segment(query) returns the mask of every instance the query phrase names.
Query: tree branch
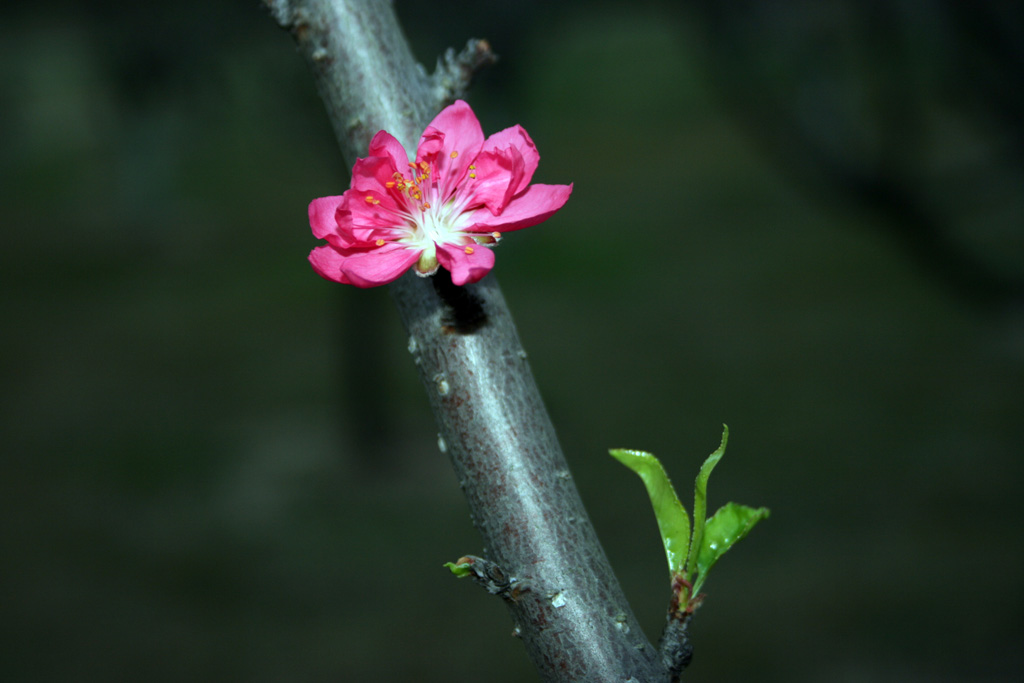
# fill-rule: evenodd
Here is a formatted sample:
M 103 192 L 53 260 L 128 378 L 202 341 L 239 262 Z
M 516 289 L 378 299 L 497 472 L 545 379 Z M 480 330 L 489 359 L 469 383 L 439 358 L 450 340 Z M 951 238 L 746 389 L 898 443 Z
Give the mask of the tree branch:
M 615 578 L 581 502 L 535 384 L 511 318 L 495 279 L 489 276 L 476 285 L 456 288 L 443 270 L 429 282 L 410 274 L 394 284 L 392 292 L 410 335 L 409 346 L 424 382 L 445 443 L 489 557 L 519 586 L 518 599 L 508 603 L 522 639 L 546 681 L 655 681 L 665 676 L 657 651 L 646 641 Z
M 646 640 L 609 565 L 582 504 L 526 360 L 510 314 L 494 276 L 464 287 L 455 287 L 444 269 L 429 279 L 408 273 L 390 287 L 409 335 L 409 349 L 426 387 L 440 430 L 439 444 L 450 456 L 489 557 L 479 568 L 505 599 L 528 652 L 546 682 L 605 681 L 644 683 L 668 680 L 672 674 L 658 651 Z M 447 98 L 466 86 L 473 69 L 491 53 L 485 42 L 472 40 L 461 58 L 450 57 L 432 80 L 413 59 L 389 3 L 383 0 L 264 0 L 276 20 L 292 33 L 313 71 L 343 153 L 349 163 L 366 150 L 372 135 L 385 128 L 412 150 L 420 133 Z

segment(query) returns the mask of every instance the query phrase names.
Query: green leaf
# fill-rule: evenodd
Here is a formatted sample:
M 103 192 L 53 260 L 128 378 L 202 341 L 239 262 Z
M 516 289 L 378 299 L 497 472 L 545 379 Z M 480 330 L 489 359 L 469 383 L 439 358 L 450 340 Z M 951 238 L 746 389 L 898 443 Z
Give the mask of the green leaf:
M 766 508 L 753 508 L 735 503 L 729 502 L 718 510 L 707 522 L 703 531 L 703 539 L 697 555 L 696 568 L 696 578 L 693 589 L 694 596 L 698 593 L 711 567 L 737 542 L 746 536 L 758 522 L 769 517 L 770 511 Z
M 728 427 L 724 424 L 721 445 L 704 462 L 694 482 L 694 513 L 691 538 L 690 521 L 660 462 L 650 453 L 624 449 L 612 449 L 610 454 L 639 475 L 645 484 L 656 515 L 672 577 L 673 597 L 671 609 L 689 613 L 698 607 L 702 599 L 699 592 L 711 568 L 725 552 L 746 535 L 761 520 L 770 516 L 767 508 L 752 508 L 731 502 L 719 509 L 710 519 L 706 519 L 708 481 L 712 471 L 725 454 L 728 438 Z
M 688 555 L 686 565 L 687 569 L 685 578 L 692 582 L 697 574 L 697 556 L 703 545 L 703 539 L 705 528 L 707 485 L 711 472 L 724 455 L 728 439 L 728 426 L 723 424 L 723 434 L 719 448 L 708 457 L 703 464 L 695 480 L 694 495 L 694 507 L 693 536 Z M 697 595 L 696 586 L 692 594 Z
M 646 488 L 654 510 L 665 550 L 670 573 L 679 575 L 684 571 L 686 560 L 690 551 L 690 522 L 685 508 L 679 500 L 663 467 L 656 457 L 647 452 L 625 449 L 611 449 L 610 454 L 638 475 L 642 480 Z
M 447 562 L 443 565 L 450 570 L 456 577 L 461 578 L 468 576 L 472 573 L 470 569 L 472 563 L 466 562 L 457 564 L 451 562 Z

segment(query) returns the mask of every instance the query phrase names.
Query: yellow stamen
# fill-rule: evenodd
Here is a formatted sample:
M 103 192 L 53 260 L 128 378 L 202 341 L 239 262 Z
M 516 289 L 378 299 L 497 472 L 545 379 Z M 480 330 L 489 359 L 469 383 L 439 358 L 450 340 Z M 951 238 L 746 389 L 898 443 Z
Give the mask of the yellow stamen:
M 471 179 L 476 179 L 476 177 L 477 177 L 475 173 L 472 172 L 468 174 Z
M 379 238 L 375 241 L 375 245 L 378 247 L 384 246 L 385 242 L 385 240 L 381 238 Z
M 474 249 L 471 247 L 467 246 L 464 250 L 466 254 L 472 254 L 474 253 Z
M 422 205 L 422 209 L 427 210 L 425 209 L 429 209 L 431 205 L 427 202 L 426 202 Z
M 391 189 L 395 188 L 395 182 L 393 181 L 387 181 L 385 184 L 386 188 Z
M 450 158 L 453 159 L 457 158 L 459 153 L 457 152 L 459 151 L 452 151 L 450 154 Z
M 501 237 L 501 233 L 497 231 L 495 231 L 491 233 L 492 236 L 495 240 L 499 240 Z
M 380 201 L 369 195 L 364 198 L 367 203 L 375 205 L 380 203 Z

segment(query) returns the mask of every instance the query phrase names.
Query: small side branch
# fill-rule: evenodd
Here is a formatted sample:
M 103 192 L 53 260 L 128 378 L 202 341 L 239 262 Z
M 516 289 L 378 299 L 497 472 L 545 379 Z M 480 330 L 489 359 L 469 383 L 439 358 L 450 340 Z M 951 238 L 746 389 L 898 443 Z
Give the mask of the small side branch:
M 450 102 L 463 97 L 476 73 L 484 67 L 494 64 L 498 58 L 487 41 L 480 39 L 470 39 L 465 47 L 458 53 L 452 48 L 448 48 L 443 58 L 439 58 L 432 78 L 434 82 L 434 94 L 438 101 Z
M 515 577 L 508 575 L 497 563 L 472 555 L 461 557 L 454 565 L 465 568 L 468 573 L 478 585 L 484 587 L 487 592 L 493 595 L 497 595 L 507 600 L 514 601 L 518 600 L 522 592 L 528 589 L 528 584 Z
M 693 613 L 674 613 L 670 611 L 667 622 L 658 646 L 662 656 L 662 661 L 669 674 L 669 680 L 674 683 L 680 679 L 682 673 L 692 660 L 693 648 L 688 636 L 688 629 Z

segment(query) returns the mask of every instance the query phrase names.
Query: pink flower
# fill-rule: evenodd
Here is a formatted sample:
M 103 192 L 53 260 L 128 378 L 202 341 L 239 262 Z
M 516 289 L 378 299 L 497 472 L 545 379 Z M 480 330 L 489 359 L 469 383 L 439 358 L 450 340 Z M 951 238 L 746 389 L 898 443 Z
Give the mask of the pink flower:
M 328 242 L 310 252 L 309 260 L 316 272 L 326 279 L 365 288 L 393 282 L 412 266 L 420 276 L 433 275 L 441 265 L 450 272 L 453 282 L 458 285 L 479 281 L 495 264 L 491 247 L 506 233 L 543 222 L 566 203 L 573 185 L 530 184 L 540 156 L 526 131 L 517 125 L 485 138 L 479 122 L 469 105 L 459 100 L 439 113 L 422 134 L 414 162 L 409 162 L 407 152 L 392 135 L 380 130 L 371 141 L 367 157 L 356 161 L 353 169 L 351 187 L 342 195 L 313 199 L 308 210 L 313 235 Z

